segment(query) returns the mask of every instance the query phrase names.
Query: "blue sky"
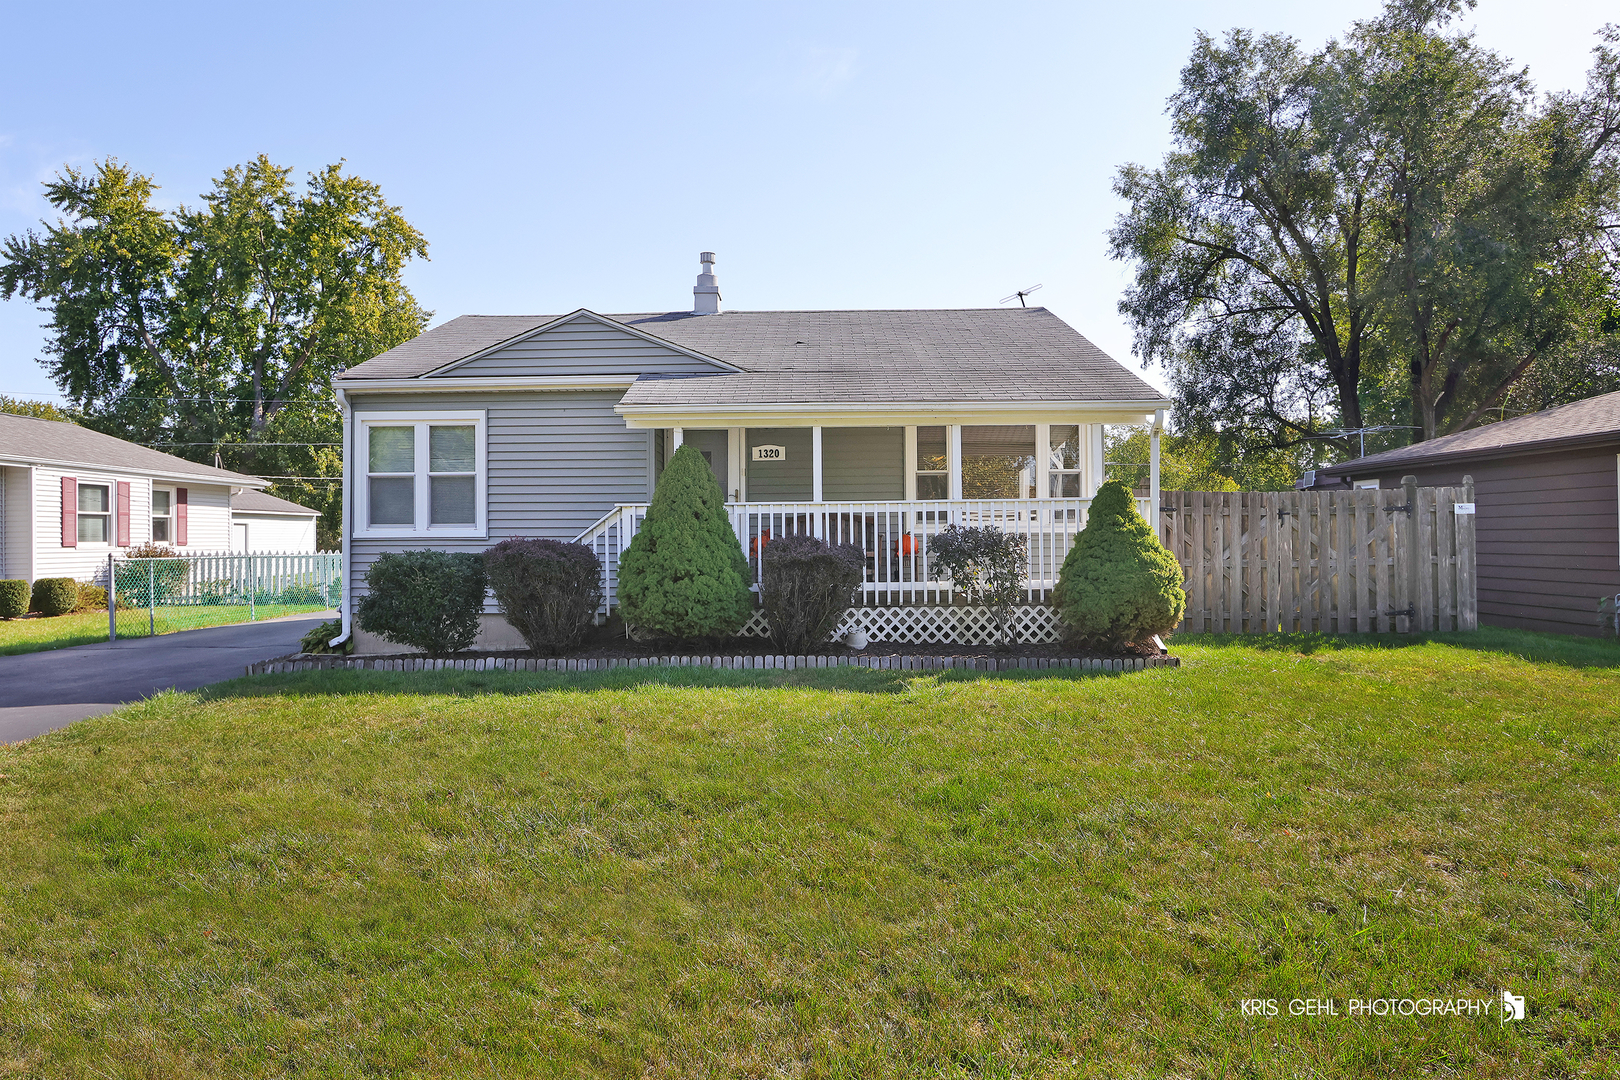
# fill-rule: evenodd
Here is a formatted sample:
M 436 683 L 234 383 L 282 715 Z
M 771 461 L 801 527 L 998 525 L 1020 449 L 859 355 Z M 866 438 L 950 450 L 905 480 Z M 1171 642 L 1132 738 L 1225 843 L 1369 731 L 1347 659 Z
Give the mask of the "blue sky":
M 48 214 L 39 183 L 63 166 L 114 156 L 156 177 L 165 203 L 193 202 L 222 169 L 262 153 L 302 173 L 336 160 L 377 183 L 431 242 L 431 260 L 408 269 L 408 284 L 439 322 L 459 314 L 670 310 L 689 306 L 699 250 L 715 250 L 726 308 L 988 307 L 1021 286 L 1044 284 L 1036 299 L 1133 367 L 1130 332 L 1114 308 L 1129 270 L 1107 259 L 1105 233 L 1120 207 L 1109 186 L 1120 163 L 1156 161 L 1169 146 L 1163 109 L 1196 33 L 1242 26 L 1289 33 L 1314 46 L 1380 6 L 1370 0 L 1336 3 L 1140 0 L 1134 3 L 387 4 L 4 4 L 7 56 L 0 70 L 0 235 L 21 231 Z M 1469 18 L 1484 43 L 1523 63 L 1546 91 L 1580 87 L 1597 30 L 1614 9 L 1584 0 L 1484 0 Z M 0 303 L 0 394 L 50 397 L 55 390 L 39 365 L 42 316 L 27 302 Z

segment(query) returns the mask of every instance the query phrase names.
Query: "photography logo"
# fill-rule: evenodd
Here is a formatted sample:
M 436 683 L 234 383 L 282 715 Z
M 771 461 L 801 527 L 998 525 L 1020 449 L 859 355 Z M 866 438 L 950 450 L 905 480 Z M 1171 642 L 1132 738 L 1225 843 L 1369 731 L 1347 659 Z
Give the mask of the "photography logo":
M 1500 1023 L 1505 1025 L 1508 1020 L 1523 1021 L 1525 1013 L 1525 998 L 1521 995 L 1514 995 L 1504 988 L 1501 993 Z

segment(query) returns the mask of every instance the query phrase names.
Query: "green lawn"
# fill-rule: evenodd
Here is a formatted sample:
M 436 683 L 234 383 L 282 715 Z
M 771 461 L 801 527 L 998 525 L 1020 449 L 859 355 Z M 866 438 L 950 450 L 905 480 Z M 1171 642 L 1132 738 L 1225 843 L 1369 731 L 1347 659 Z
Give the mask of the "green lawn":
M 1180 640 L 1183 669 L 1087 676 L 621 670 L 591 675 L 329 672 L 257 678 L 152 701 L 0 752 L 0 1075 L 114 1077 L 361 1076 L 1359 1076 L 1620 1076 L 1620 646 L 1490 631 L 1464 641 Z M 1529 1019 L 1289 1017 L 1292 998 L 1499 998 L 1502 987 L 1527 997 Z M 1244 1017 L 1244 998 L 1278 998 L 1281 1016 Z
M 108 616 L 105 610 L 91 610 L 53 617 L 34 615 L 0 621 L 0 656 L 50 650 L 108 640 Z M 244 605 L 158 607 L 154 613 L 157 633 L 161 634 L 248 621 L 248 608 Z M 119 638 L 148 636 L 153 626 L 146 609 L 119 612 Z M 254 616 L 259 620 L 326 610 L 318 605 L 258 605 Z

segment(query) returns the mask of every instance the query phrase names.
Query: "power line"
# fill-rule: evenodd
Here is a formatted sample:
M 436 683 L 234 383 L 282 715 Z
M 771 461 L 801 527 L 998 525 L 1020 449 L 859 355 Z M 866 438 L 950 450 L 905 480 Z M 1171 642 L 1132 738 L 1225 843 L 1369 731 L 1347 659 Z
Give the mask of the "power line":
M 314 443 L 310 442 L 261 442 L 239 443 L 197 442 L 155 442 L 143 445 L 153 448 L 161 446 L 178 447 L 217 447 L 221 450 L 238 448 L 303 446 L 318 447 L 336 447 L 344 445 L 339 442 Z

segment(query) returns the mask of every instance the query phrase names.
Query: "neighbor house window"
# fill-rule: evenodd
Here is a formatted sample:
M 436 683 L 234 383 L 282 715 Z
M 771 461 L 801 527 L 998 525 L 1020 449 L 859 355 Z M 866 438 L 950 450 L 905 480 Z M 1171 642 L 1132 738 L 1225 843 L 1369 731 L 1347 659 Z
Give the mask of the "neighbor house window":
M 77 523 L 77 538 L 80 543 L 108 543 L 112 535 L 110 518 L 111 512 L 110 488 L 105 485 L 93 485 L 79 484 L 77 491 L 78 506 Z
M 949 483 L 947 429 L 943 426 L 918 426 L 917 432 L 916 498 L 922 500 L 949 498 Z
M 361 414 L 357 439 L 367 472 L 360 489 L 364 504 L 359 515 L 362 535 L 483 535 L 485 519 L 484 477 L 485 473 L 484 413 Z
M 1080 498 L 1083 491 L 1079 425 L 1050 425 L 1049 456 L 1050 497 L 1065 498 Z
M 154 488 L 152 492 L 152 510 L 151 541 L 161 543 L 168 543 L 173 539 L 172 520 L 172 504 L 173 492 Z

